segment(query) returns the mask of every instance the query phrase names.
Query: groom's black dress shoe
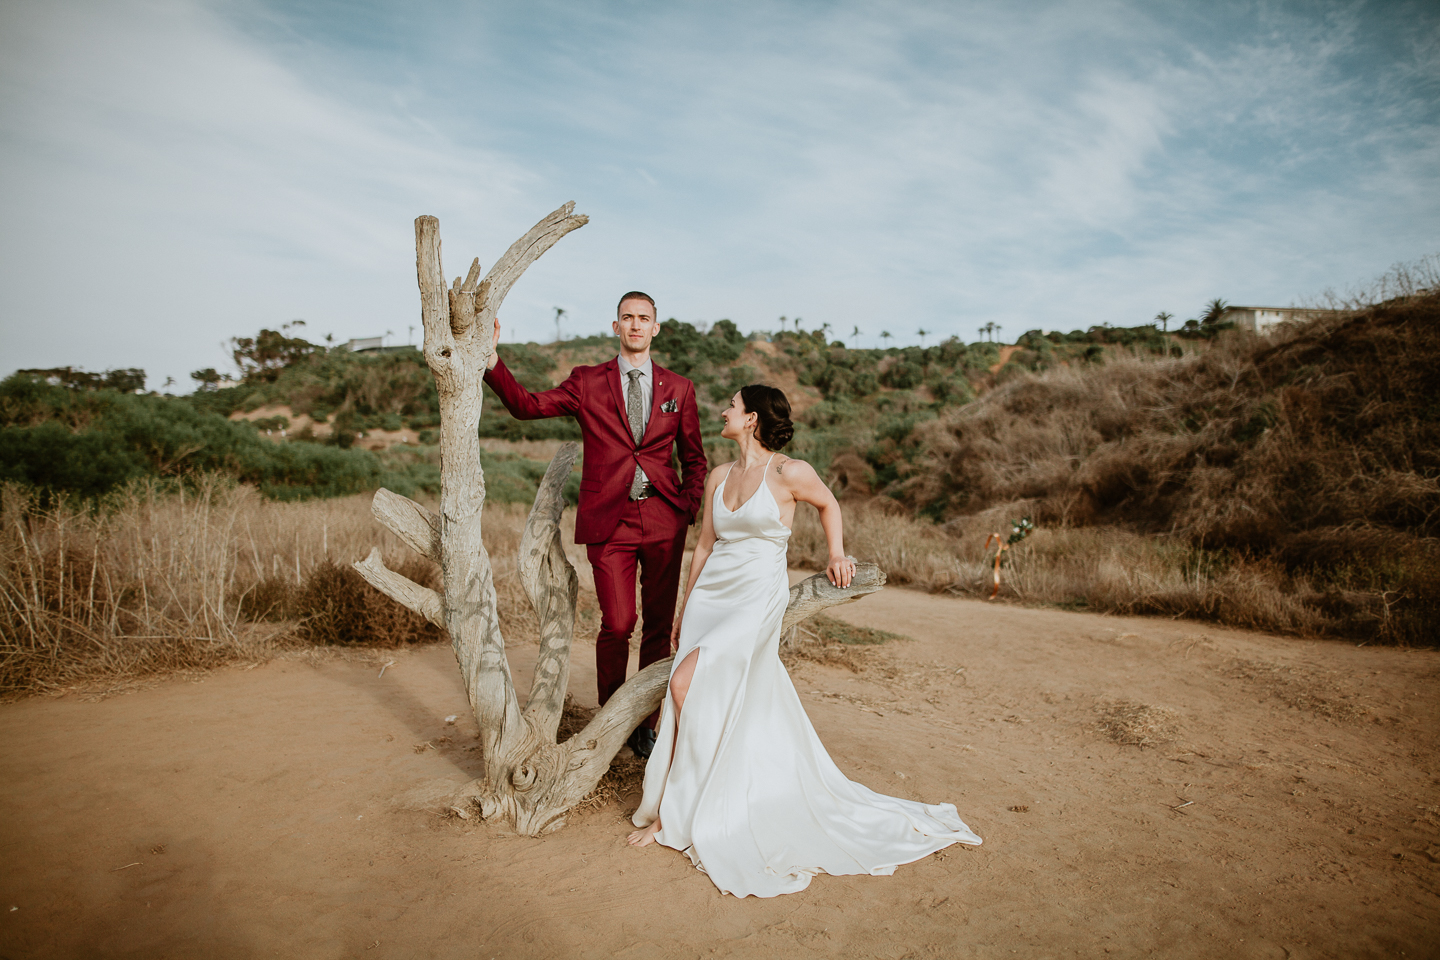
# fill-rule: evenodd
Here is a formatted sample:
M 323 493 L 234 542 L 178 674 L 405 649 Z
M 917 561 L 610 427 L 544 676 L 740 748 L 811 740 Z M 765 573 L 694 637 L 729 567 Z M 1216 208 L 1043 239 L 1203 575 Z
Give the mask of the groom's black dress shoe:
M 656 740 L 656 733 L 647 727 L 641 726 L 635 730 L 627 741 L 627 744 L 637 756 L 647 759 L 651 756 Z

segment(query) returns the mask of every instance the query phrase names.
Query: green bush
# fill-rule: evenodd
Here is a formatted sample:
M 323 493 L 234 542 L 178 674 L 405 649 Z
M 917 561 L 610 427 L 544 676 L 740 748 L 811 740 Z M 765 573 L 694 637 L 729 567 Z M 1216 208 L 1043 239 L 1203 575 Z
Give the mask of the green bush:
M 59 422 L 51 421 L 31 427 L 0 427 L 0 481 L 13 481 L 51 493 L 64 491 L 88 498 L 98 497 L 134 478 L 149 473 L 145 459 L 136 451 L 115 446 L 108 435 L 97 432 L 73 433 Z
M 236 422 L 184 399 L 137 395 L 108 390 L 79 392 L 47 384 L 34 377 L 18 374 L 0 382 L 0 477 L 54 492 L 66 491 L 90 498 L 101 495 L 138 476 L 181 477 L 201 472 L 219 472 L 258 486 L 269 496 L 284 499 L 337 495 L 375 488 L 383 473 L 379 459 L 373 453 L 304 442 L 275 443 L 262 437 L 251 423 Z M 426 478 L 406 470 L 412 489 L 423 488 Z
M 896 389 L 907 390 L 919 385 L 923 378 L 923 370 L 920 365 L 905 359 L 891 364 L 879 377 L 880 384 Z
M 514 454 L 482 450 L 480 455 L 481 465 L 485 475 L 486 497 L 488 502 L 532 504 L 548 466 L 546 462 L 530 459 Z M 578 504 L 580 471 L 572 471 L 563 490 L 566 503 Z
M 689 377 L 706 366 L 728 365 L 739 358 L 748 340 L 729 319 L 717 321 L 707 333 L 702 334 L 692 325 L 672 318 L 663 322 L 659 333 L 652 342 L 652 349 L 661 361 L 661 365 L 683 376 Z

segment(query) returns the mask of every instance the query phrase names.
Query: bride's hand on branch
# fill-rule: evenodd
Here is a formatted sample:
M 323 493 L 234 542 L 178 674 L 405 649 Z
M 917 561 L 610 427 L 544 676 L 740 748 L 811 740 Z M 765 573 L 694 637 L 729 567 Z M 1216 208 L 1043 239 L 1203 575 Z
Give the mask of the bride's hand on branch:
M 829 558 L 826 570 L 827 576 L 831 583 L 837 587 L 846 588 L 851 584 L 856 570 L 856 564 L 854 560 L 843 556 Z

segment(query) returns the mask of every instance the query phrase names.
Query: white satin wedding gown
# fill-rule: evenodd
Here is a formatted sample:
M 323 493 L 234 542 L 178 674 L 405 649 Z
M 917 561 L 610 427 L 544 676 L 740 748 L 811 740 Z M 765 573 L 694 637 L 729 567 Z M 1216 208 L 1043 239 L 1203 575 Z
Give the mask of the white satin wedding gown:
M 679 720 L 668 688 L 662 709 L 657 742 L 645 771 L 643 799 L 632 820 L 640 828 L 661 820 L 656 842 L 686 853 L 723 893 L 769 897 L 803 890 L 816 873 L 890 875 L 898 865 L 918 860 L 953 843 L 981 844 L 951 804 L 927 804 L 881 795 L 847 779 L 826 753 L 778 656 L 781 622 L 788 600 L 786 550 L 789 534 L 767 480 L 733 513 L 723 503 L 724 480 L 717 486 L 710 507 L 717 541 L 685 606 L 675 665 L 698 647 L 698 660 Z

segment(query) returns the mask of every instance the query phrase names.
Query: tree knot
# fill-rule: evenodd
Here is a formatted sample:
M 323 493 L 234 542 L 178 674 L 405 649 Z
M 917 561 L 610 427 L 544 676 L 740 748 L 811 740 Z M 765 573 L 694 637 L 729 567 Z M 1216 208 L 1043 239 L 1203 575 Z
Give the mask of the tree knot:
M 512 786 L 519 791 L 525 791 L 534 785 L 537 774 L 536 769 L 529 763 L 525 762 L 516 767 L 512 772 L 511 777 Z

